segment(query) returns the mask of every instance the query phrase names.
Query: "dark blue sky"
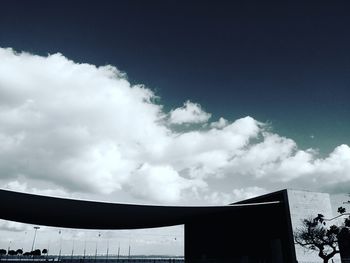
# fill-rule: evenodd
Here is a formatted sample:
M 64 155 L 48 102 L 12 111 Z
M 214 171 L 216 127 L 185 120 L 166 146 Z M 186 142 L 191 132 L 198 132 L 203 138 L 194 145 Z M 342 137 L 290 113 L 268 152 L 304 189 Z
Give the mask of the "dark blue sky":
M 350 144 L 350 14 L 350 2 L 345 1 L 220 1 L 69 1 L 1 0 L 0 5 L 0 46 L 42 54 L 59 52 L 76 61 L 100 65 L 111 64 L 126 72 L 133 83 L 144 83 L 161 97 L 160 103 L 169 109 L 179 106 L 188 99 L 199 103 L 209 112 L 213 113 L 213 120 L 221 116 L 230 120 L 249 115 L 260 121 L 270 122 L 277 133 L 294 139 L 303 148 L 309 147 L 320 148 L 322 153 L 327 153 L 341 143 Z

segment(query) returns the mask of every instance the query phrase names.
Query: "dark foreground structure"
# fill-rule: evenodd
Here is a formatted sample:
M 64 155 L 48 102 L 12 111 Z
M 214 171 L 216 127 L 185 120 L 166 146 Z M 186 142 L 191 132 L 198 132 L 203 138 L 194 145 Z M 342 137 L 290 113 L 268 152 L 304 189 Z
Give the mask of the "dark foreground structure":
M 0 199 L 2 203 L 2 208 L 0 214 L 1 219 L 34 224 L 50 226 L 86 229 L 126 229 L 149 228 L 185 224 L 185 261 L 189 263 L 214 262 L 270 263 L 321 262 L 317 254 L 307 253 L 294 245 L 293 229 L 298 227 L 302 219 L 322 213 L 327 217 L 332 216 L 329 194 L 292 190 L 284 190 L 225 206 L 198 206 L 194 207 L 134 205 L 96 202 L 48 197 L 0 190 Z M 335 257 L 333 262 L 341 262 L 339 257 Z M 100 217 L 104 214 L 109 216 Z

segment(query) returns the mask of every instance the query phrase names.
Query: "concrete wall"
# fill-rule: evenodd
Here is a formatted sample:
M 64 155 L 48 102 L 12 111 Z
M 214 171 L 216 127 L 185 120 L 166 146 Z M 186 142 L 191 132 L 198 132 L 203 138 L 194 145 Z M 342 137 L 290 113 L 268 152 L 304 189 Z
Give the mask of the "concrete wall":
M 329 194 L 325 193 L 319 193 L 306 191 L 294 190 L 287 189 L 290 210 L 292 227 L 293 231 L 301 226 L 302 220 L 309 217 L 315 217 L 319 214 L 323 214 L 326 218 L 332 218 L 332 209 Z M 321 258 L 314 251 L 306 250 L 299 245 L 295 245 L 296 256 L 299 263 L 319 263 L 323 262 Z M 340 258 L 339 254 L 333 257 L 334 263 L 341 263 Z

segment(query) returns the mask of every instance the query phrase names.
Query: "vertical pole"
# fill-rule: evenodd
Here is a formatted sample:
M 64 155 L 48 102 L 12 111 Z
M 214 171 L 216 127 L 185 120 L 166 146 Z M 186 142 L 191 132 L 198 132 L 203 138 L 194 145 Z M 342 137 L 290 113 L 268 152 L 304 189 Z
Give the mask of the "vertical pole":
M 86 241 L 85 239 L 84 245 L 83 258 L 83 262 L 85 262 L 86 250 Z
M 34 227 L 35 231 L 33 241 L 31 251 L 35 250 L 34 249 L 35 242 L 37 230 L 41 228 L 37 226 Z
M 130 242 L 129 244 L 128 257 L 129 260 L 130 258 Z
M 107 245 L 106 258 L 105 262 L 107 263 L 108 262 L 109 250 L 109 240 L 107 240 Z
M 96 243 L 95 257 L 95 263 L 96 263 L 97 257 L 97 250 L 99 238 L 101 237 L 101 233 L 99 231 L 98 235 L 98 239 Z
M 73 243 L 71 255 L 71 262 L 73 262 L 74 248 L 75 242 L 73 239 Z
M 96 244 L 95 255 L 94 262 L 96 263 L 97 255 L 97 251 L 98 243 L 96 240 Z
M 59 250 L 58 261 L 61 261 L 61 257 L 62 243 L 62 239 L 61 230 L 59 230 L 60 240 L 60 246 Z
M 11 245 L 12 241 L 9 241 L 9 243 L 7 253 L 6 261 L 8 261 L 8 258 Z
M 50 248 L 50 241 L 49 239 L 48 243 L 46 257 L 46 261 L 48 261 L 48 259 Z

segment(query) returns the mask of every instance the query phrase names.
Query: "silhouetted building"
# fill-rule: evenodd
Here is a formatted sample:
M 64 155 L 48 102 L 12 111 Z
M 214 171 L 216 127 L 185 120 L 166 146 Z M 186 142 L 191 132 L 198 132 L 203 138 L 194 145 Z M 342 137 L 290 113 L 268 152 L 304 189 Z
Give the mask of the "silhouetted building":
M 323 262 L 316 252 L 306 251 L 294 243 L 293 229 L 297 228 L 301 224 L 302 220 L 311 216 L 315 217 L 319 213 L 324 214 L 326 218 L 332 217 L 332 212 L 329 195 L 324 193 L 318 193 L 294 190 L 283 190 L 236 203 L 235 204 L 261 203 L 275 201 L 281 202 L 274 205 L 260 205 L 248 207 L 242 207 L 242 209 L 219 214 L 213 214 L 204 218 L 194 218 L 192 221 L 185 224 L 185 256 L 186 262 L 258 262 L 269 262 L 273 263 L 290 262 L 310 263 Z M 333 258 L 334 262 L 340 262 L 339 254 Z
M 170 206 L 157 206 L 118 204 L 75 200 L 49 197 L 0 190 L 0 199 L 3 205 L 0 215 L 1 219 L 49 226 L 92 229 L 131 229 L 157 227 L 185 224 L 185 259 L 187 263 L 221 262 L 280 263 L 311 262 L 321 262 L 316 253 L 307 252 L 294 244 L 293 230 L 301 224 L 301 220 L 320 213 L 332 218 L 332 210 L 328 194 L 294 190 L 283 190 L 225 206 L 190 207 Z M 338 254 L 332 262 L 341 262 Z M 109 215 L 104 217 L 100 215 Z

